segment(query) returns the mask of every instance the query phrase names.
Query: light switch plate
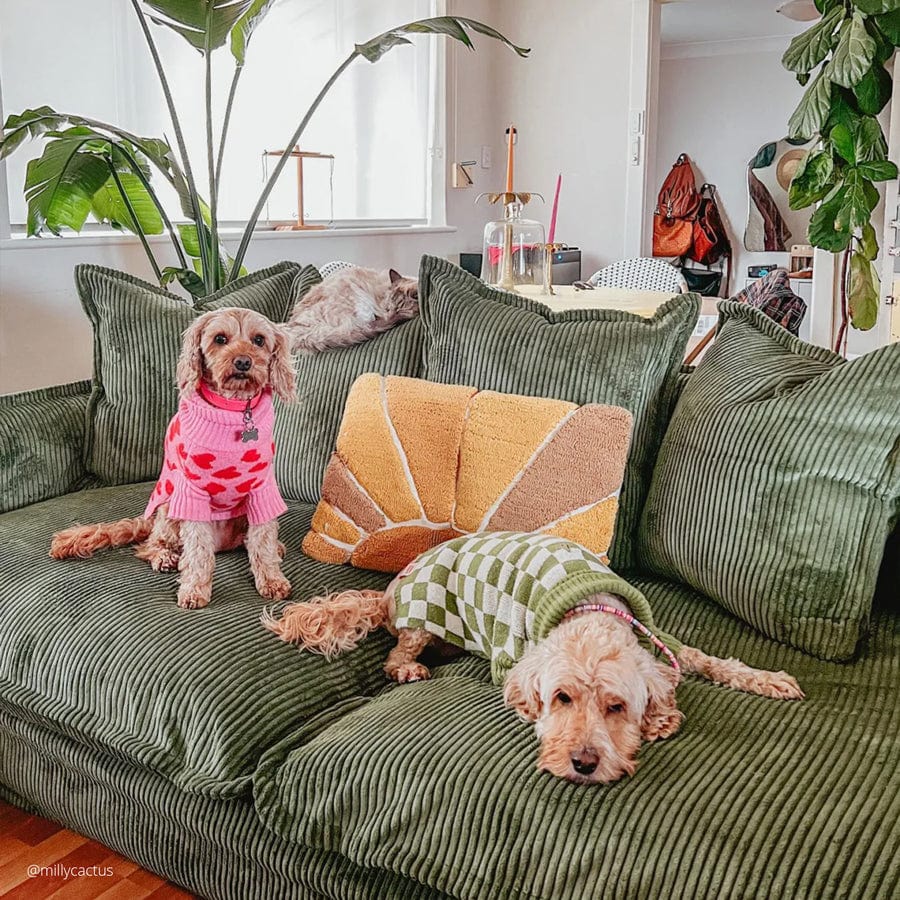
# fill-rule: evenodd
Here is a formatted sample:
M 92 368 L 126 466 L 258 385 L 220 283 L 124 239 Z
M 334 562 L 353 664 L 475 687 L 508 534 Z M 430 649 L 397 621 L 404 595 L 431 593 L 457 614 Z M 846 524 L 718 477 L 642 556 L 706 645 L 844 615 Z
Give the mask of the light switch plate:
M 481 168 L 486 169 L 490 169 L 492 166 L 492 147 L 488 145 L 483 145 L 481 148 Z

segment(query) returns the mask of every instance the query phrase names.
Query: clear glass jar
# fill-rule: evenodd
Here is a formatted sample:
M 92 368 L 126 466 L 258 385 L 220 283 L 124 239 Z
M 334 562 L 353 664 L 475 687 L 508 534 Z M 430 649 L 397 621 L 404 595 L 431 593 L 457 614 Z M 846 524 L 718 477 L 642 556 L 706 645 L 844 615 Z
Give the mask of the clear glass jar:
M 504 220 L 489 222 L 485 228 L 481 278 L 485 283 L 507 290 L 514 291 L 517 285 L 544 285 L 544 279 L 546 238 L 543 224 L 538 221 L 522 218 L 523 203 L 517 199 L 504 205 Z

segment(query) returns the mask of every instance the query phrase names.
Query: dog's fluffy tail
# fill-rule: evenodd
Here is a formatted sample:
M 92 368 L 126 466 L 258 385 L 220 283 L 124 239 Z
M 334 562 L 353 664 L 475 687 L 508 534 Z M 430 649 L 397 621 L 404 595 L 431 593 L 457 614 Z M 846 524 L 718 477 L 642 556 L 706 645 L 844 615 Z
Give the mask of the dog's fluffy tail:
M 361 639 L 379 627 L 389 625 L 391 612 L 389 600 L 382 591 L 364 590 L 349 590 L 312 598 L 309 602 L 292 603 L 284 607 L 281 617 L 276 619 L 270 610 L 264 610 L 261 619 L 263 625 L 285 641 L 298 644 L 304 648 L 330 658 L 355 648 Z
M 152 528 L 152 520 L 143 518 L 129 518 L 115 522 L 86 525 L 77 525 L 57 533 L 52 538 L 49 554 L 54 560 L 74 557 L 88 558 L 97 550 L 123 546 L 145 540 L 150 535 Z

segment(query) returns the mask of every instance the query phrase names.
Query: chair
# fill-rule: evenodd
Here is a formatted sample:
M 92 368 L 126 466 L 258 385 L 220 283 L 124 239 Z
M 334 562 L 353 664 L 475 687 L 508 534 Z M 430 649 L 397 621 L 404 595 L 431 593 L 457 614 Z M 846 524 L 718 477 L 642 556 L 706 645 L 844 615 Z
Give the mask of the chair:
M 331 261 L 320 267 L 319 271 L 324 281 L 324 279 L 331 275 L 348 268 L 355 268 L 355 264 L 344 261 L 336 260 L 338 261 Z
M 679 270 L 663 259 L 638 257 L 618 261 L 594 273 L 589 280 L 592 285 L 637 290 L 683 293 L 687 291 L 687 285 Z

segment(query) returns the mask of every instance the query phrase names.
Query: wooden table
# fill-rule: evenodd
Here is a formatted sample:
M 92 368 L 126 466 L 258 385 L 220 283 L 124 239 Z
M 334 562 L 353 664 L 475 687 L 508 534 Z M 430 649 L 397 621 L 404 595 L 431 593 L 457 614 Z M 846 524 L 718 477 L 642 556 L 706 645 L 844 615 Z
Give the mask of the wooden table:
M 542 303 L 557 312 L 578 309 L 597 309 L 601 308 L 618 309 L 649 318 L 653 316 L 658 308 L 673 296 L 672 292 L 649 291 L 640 291 L 620 288 L 600 287 L 590 290 L 578 290 L 571 285 L 554 285 L 552 296 L 543 295 L 541 287 L 528 285 L 518 287 L 516 293 Z

